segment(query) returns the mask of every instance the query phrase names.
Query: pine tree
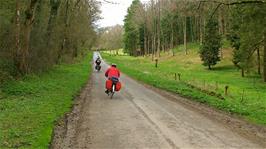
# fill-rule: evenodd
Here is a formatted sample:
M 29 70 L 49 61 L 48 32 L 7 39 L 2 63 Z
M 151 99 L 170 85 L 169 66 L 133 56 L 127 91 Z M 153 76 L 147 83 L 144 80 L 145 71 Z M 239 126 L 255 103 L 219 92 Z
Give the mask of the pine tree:
M 139 7 L 141 6 L 141 4 L 139 0 L 134 0 L 131 5 L 128 9 L 128 13 L 125 18 L 124 23 L 124 32 L 125 30 L 124 37 L 124 46 L 125 52 L 129 53 L 131 55 L 137 56 L 137 51 L 139 47 L 139 43 L 140 39 L 139 40 L 140 34 L 140 27 L 135 19 L 136 19 L 136 16 L 135 16 Z
M 208 67 L 210 70 L 212 66 L 216 65 L 219 60 L 220 62 L 219 50 L 221 46 L 221 36 L 220 36 L 218 28 L 219 28 L 217 20 L 210 18 L 205 28 L 206 31 L 204 37 L 204 41 L 202 46 L 200 49 L 200 56 L 204 66 L 208 66 Z
M 243 6 L 238 4 L 237 6 L 231 7 L 230 18 L 230 33 L 229 38 L 231 42 L 232 47 L 234 47 L 233 56 L 233 62 L 236 66 L 242 70 L 242 75 L 244 78 L 244 70 L 249 71 L 257 67 L 258 71 L 258 74 L 261 74 L 260 50 L 263 45 L 263 40 L 264 38 L 263 31 L 265 27 L 265 23 L 266 7 L 262 5 L 247 5 Z M 257 60 L 256 65 L 254 62 L 255 53 L 257 53 Z
M 230 32 L 227 37 L 230 42 L 232 47 L 233 47 L 233 57 L 232 61 L 233 63 L 237 68 L 242 70 L 241 73 L 242 77 L 244 77 L 245 76 L 243 63 L 242 52 L 240 49 L 241 42 L 240 37 L 240 24 L 242 23 L 241 21 L 242 19 L 243 21 L 242 16 L 238 15 L 241 13 L 239 9 L 233 8 L 230 14 L 231 15 L 230 20 Z

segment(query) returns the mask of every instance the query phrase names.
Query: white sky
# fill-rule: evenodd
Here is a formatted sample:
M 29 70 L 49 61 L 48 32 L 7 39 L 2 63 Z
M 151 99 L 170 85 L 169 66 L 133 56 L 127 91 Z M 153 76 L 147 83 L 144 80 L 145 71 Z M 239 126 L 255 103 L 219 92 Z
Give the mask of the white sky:
M 123 22 L 124 18 L 127 13 L 127 10 L 128 8 L 131 4 L 133 0 L 106 0 L 115 3 L 120 3 L 118 4 L 112 4 L 104 2 L 104 0 L 98 0 L 103 3 L 102 4 L 101 8 L 102 14 L 101 13 L 102 20 L 99 21 L 98 24 L 101 27 L 113 26 L 118 24 L 122 25 L 124 24 Z M 147 1 L 149 0 L 140 0 L 143 2 Z

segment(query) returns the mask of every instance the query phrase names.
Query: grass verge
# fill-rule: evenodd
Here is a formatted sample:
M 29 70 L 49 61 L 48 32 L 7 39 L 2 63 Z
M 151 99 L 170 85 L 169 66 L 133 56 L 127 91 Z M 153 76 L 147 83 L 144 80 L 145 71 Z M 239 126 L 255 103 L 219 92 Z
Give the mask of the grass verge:
M 231 51 L 227 49 L 223 50 L 224 57 L 221 62 L 211 71 L 210 71 L 202 65 L 197 51 L 199 47 L 196 43 L 188 45 L 189 49 L 188 55 L 184 55 L 184 52 L 182 46 L 175 49 L 176 53 L 174 57 L 170 54 L 162 53 L 159 62 L 159 67 L 155 69 L 155 63 L 151 61 L 151 57 L 144 57 L 116 56 L 111 56 L 107 54 L 103 54 L 103 57 L 108 61 L 112 63 L 116 63 L 123 72 L 136 79 L 153 86 L 173 92 L 192 99 L 202 103 L 205 103 L 211 106 L 225 111 L 231 113 L 239 115 L 251 122 L 262 125 L 266 125 L 266 84 L 262 82 L 258 76 L 252 74 L 246 78 L 242 78 L 239 71 L 232 65 L 230 54 Z M 175 81 L 175 74 L 181 73 L 181 81 Z M 225 86 L 229 86 L 228 95 L 224 95 L 224 90 Z M 215 93 L 213 97 L 212 93 Z
M 65 113 L 69 111 L 74 101 L 73 100 L 86 82 L 91 71 L 91 68 L 89 62 L 93 54 L 89 54 L 85 59 L 81 60 L 74 64 L 65 64 L 57 66 L 48 72 L 38 75 L 29 75 L 19 81 L 10 81 L 3 85 L 0 91 L 0 148 L 47 148 L 51 140 L 52 131 L 56 121 Z

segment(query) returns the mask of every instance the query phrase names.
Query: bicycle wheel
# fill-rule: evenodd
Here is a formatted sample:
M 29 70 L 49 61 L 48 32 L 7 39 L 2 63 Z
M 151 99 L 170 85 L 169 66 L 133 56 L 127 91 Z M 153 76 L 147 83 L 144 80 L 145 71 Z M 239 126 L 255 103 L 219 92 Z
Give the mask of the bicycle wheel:
M 112 99 L 114 94 L 114 93 L 113 91 L 110 95 L 110 99 Z
M 112 99 L 115 92 L 115 85 L 113 83 L 112 88 L 112 89 L 110 97 Z

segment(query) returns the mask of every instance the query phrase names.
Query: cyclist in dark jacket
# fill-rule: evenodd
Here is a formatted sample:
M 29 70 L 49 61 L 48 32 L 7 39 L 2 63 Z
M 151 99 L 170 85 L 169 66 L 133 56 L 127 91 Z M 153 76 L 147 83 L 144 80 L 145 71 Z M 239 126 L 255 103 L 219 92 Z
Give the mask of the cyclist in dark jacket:
M 97 64 L 95 65 L 100 65 L 101 63 L 101 61 L 100 57 L 98 57 L 95 62 Z

